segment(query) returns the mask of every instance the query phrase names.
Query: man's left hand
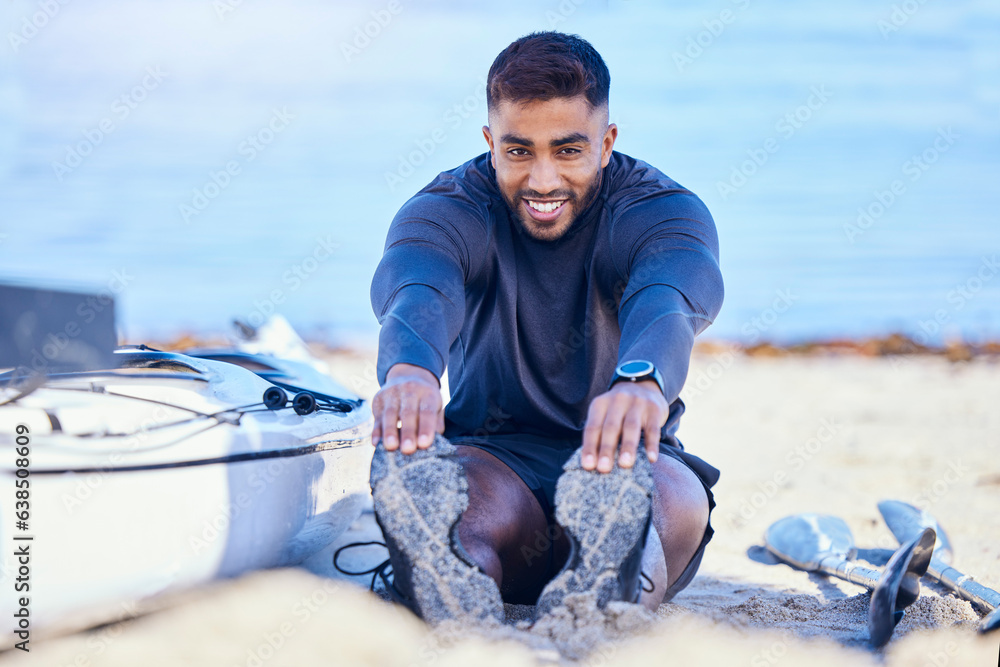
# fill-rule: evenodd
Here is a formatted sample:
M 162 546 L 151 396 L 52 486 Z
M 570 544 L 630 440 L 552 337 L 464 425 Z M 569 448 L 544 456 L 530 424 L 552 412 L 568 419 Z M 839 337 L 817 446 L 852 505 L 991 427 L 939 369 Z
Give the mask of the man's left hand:
M 634 464 L 640 436 L 644 434 L 646 453 L 650 461 L 656 461 L 659 451 L 660 430 L 668 418 L 669 407 L 658 384 L 652 380 L 638 382 L 619 381 L 609 391 L 594 398 L 590 405 L 583 436 L 582 465 L 585 470 L 596 469 L 604 474 L 613 470 L 613 458 L 617 452 L 619 467 L 628 468 Z

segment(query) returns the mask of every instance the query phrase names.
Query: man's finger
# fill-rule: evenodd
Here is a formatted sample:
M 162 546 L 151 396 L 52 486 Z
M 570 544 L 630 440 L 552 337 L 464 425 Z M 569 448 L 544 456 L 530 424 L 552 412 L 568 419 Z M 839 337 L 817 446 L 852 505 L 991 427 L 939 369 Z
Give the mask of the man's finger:
M 419 419 L 417 441 L 417 446 L 422 449 L 428 448 L 433 443 L 435 428 L 438 423 L 438 408 L 433 396 L 425 396 L 421 401 L 419 408 Z
M 410 454 L 416 451 L 416 436 L 418 425 L 418 418 L 419 414 L 417 406 L 417 398 L 407 392 L 402 395 L 400 399 L 399 419 L 400 427 L 400 451 L 405 454 Z
M 601 438 L 598 452 L 597 471 L 607 473 L 613 469 L 615 453 L 618 447 L 625 415 L 633 397 L 626 394 L 617 394 L 612 400 L 601 429 Z
M 649 462 L 654 462 L 658 459 L 659 451 L 660 429 L 662 425 L 658 424 L 651 417 L 648 418 L 644 429 L 645 441 L 645 448 Z
M 601 395 L 592 401 L 588 411 L 588 417 L 584 429 L 581 453 L 581 465 L 586 470 L 593 470 L 597 463 L 597 451 L 600 440 L 601 431 L 608 407 L 608 400 Z
M 380 390 L 374 397 L 372 402 L 373 428 L 371 438 L 373 446 L 377 446 L 382 434 L 380 413 L 382 408 L 382 394 Z
M 390 399 L 384 400 L 384 405 L 381 416 L 383 441 L 388 451 L 393 451 L 397 448 L 399 441 L 398 424 L 398 403 Z
M 619 465 L 624 468 L 628 468 L 632 466 L 636 458 L 639 439 L 642 432 L 643 422 L 643 410 L 641 404 L 633 404 L 632 408 L 628 411 L 623 422 L 619 455 Z

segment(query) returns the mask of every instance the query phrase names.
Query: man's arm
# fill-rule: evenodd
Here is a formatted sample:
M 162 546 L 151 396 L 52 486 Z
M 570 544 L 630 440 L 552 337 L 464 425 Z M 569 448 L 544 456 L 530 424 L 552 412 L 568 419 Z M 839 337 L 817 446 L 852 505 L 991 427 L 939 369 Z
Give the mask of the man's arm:
M 398 213 L 389 229 L 384 255 L 376 271 L 371 288 L 372 307 L 382 326 L 379 338 L 377 373 L 381 388 L 373 400 L 373 445 L 383 438 L 389 451 L 401 446 L 405 454 L 430 445 L 435 431 L 443 431 L 443 412 L 439 380 L 446 367 L 449 349 L 461 329 L 465 314 L 464 283 L 472 267 L 468 243 L 480 243 L 484 226 L 470 215 L 469 209 L 447 197 L 424 194 L 412 198 Z
M 662 428 L 669 416 L 669 405 L 678 397 L 686 377 L 695 336 L 708 326 L 721 308 L 723 288 L 718 262 L 718 245 L 714 222 L 704 205 L 694 195 L 674 195 L 647 201 L 632 208 L 614 236 L 621 241 L 613 250 L 620 267 L 626 267 L 627 283 L 619 307 L 620 338 L 619 361 L 640 359 L 652 362 L 662 375 L 664 386 L 662 393 L 656 382 L 619 382 L 591 402 L 584 434 L 583 465 L 586 469 L 611 470 L 614 454 L 618 451 L 619 466 L 629 467 L 633 464 L 640 436 L 645 434 L 645 447 L 650 460 L 656 460 Z

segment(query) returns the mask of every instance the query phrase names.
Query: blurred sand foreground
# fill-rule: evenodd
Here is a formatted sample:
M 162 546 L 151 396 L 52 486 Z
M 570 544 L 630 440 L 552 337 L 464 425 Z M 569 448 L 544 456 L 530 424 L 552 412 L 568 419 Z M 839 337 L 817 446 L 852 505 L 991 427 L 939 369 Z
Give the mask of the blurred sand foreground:
M 601 643 L 582 663 L 590 665 L 885 665 L 894 666 L 997 665 L 1000 633 L 981 638 L 974 631 L 978 616 L 969 605 L 928 583 L 883 654 L 866 649 L 868 594 L 856 586 L 761 562 L 761 535 L 771 522 L 791 513 L 814 511 L 839 515 L 850 524 L 859 547 L 895 547 L 876 509 L 877 500 L 894 497 L 929 509 L 948 530 L 955 549 L 955 566 L 987 585 L 1000 590 L 1000 366 L 995 357 L 954 364 L 937 357 L 790 357 L 774 359 L 726 355 L 695 357 L 684 396 L 689 406 L 679 434 L 688 448 L 723 470 L 712 521 L 717 531 L 696 581 L 647 625 L 625 622 L 622 641 Z M 155 667 L 165 665 L 301 667 L 311 665 L 548 665 L 561 659 L 551 648 L 512 639 L 489 640 L 473 635 L 469 627 L 433 632 L 403 609 L 395 608 L 356 585 L 296 569 L 260 573 L 172 599 L 168 608 L 138 619 L 59 639 L 32 641 L 32 653 L 7 652 L 0 661 L 10 665 Z M 370 358 L 341 354 L 334 361 L 342 382 L 371 395 Z M 330 572 L 328 552 L 309 561 L 313 571 Z M 372 565 L 384 556 L 376 547 L 361 559 Z M 500 634 L 528 637 L 528 633 L 510 628 Z

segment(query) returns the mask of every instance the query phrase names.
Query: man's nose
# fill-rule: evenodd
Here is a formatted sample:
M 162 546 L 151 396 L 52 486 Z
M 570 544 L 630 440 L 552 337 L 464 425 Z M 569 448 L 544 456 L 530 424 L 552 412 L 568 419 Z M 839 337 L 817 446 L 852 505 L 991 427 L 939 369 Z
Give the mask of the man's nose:
M 529 176 L 528 187 L 542 195 L 546 195 L 560 188 L 560 179 L 558 171 L 553 159 L 547 158 L 538 158 L 534 162 Z

